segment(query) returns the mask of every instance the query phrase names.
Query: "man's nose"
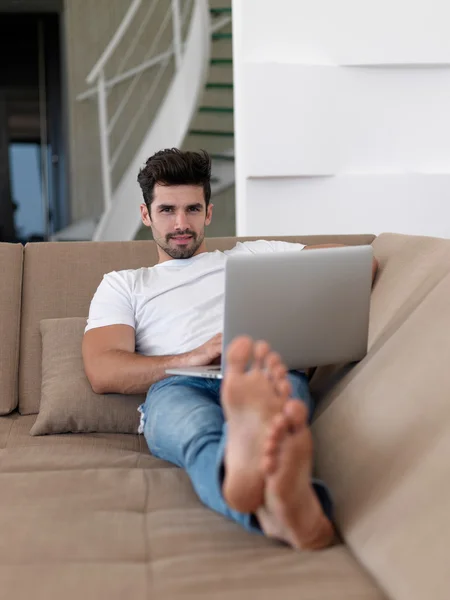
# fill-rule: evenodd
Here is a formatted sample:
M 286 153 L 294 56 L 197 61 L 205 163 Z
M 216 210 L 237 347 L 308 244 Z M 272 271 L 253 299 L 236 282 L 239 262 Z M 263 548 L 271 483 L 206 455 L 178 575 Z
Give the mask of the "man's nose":
M 178 230 L 184 230 L 189 228 L 188 220 L 186 215 L 184 211 L 180 211 L 180 212 L 176 214 L 176 218 L 175 227 Z

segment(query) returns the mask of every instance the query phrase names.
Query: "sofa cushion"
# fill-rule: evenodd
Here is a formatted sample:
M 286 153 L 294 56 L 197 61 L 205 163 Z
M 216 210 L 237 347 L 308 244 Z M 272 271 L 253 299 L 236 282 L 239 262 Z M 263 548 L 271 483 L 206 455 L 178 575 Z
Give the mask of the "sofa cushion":
M 22 414 L 38 413 L 41 391 L 41 346 L 40 321 L 49 318 L 82 317 L 88 314 L 90 302 L 104 274 L 113 270 L 134 269 L 146 266 L 153 266 L 157 261 L 156 243 L 148 241 L 134 241 L 130 242 L 94 242 L 42 243 L 28 244 L 25 249 L 23 285 L 22 329 L 21 338 L 21 355 L 19 375 L 19 409 Z M 269 237 L 264 239 L 278 239 L 309 244 L 329 242 L 356 244 L 372 243 L 373 235 L 368 235 L 330 236 Z M 259 238 L 213 238 L 207 241 L 209 251 L 230 249 L 239 241 Z
M 440 238 L 385 233 L 380 235 L 373 243 L 374 252 L 380 264 L 379 274 L 375 283 L 372 295 L 370 328 L 369 335 L 371 344 L 382 344 L 411 314 L 450 270 L 450 243 Z
M 23 250 L 23 245 L 0 243 L 0 365 L 0 415 L 8 414 L 16 408 L 18 400 L 17 389 L 19 362 L 19 337 L 21 302 Z
M 325 397 L 321 411 L 314 425 L 318 474 L 329 484 L 335 500 L 336 518 L 344 537 L 360 560 L 392 598 L 398 600 L 447 599 L 449 589 L 447 550 L 450 543 L 450 520 L 448 516 L 450 495 L 450 240 L 385 235 L 376 240 L 376 255 L 382 257 L 380 273 L 375 287 L 372 308 L 372 342 L 367 357 L 345 375 Z
M 86 433 L 43 436 L 31 436 L 30 432 L 36 420 L 36 415 L 22 416 L 16 412 L 4 417 L 0 417 L 0 473 L 50 471 L 102 468 L 106 469 L 121 468 L 175 468 L 169 463 L 158 459 L 150 454 L 143 435 Z
M 137 433 L 139 425 L 138 406 L 145 401 L 145 395 L 126 396 L 117 394 L 99 395 L 93 392 L 84 370 L 81 348 L 86 322 L 85 318 L 75 317 L 60 319 L 48 319 L 41 321 L 42 347 L 42 389 L 40 407 L 38 417 L 31 431 L 31 435 L 36 435 L 72 432 L 129 433 Z
M 48 600 L 62 598 L 73 600 L 81 598 L 96 599 L 151 598 L 155 600 L 226 600 L 253 596 L 266 600 L 278 597 L 287 600 L 326 598 L 330 600 L 384 600 L 384 596 L 342 544 L 321 552 L 295 552 L 285 546 L 246 532 L 238 526 L 202 506 L 184 472 L 176 468 L 91 468 L 91 469 L 18 472 L 0 472 L 0 575 L 2 598 L 20 598 L 37 597 Z

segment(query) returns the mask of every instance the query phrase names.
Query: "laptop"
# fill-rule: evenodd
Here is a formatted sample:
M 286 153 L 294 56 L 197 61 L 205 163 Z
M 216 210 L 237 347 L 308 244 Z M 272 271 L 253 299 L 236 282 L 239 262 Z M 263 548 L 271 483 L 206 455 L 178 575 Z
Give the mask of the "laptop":
M 230 256 L 227 261 L 225 271 L 224 320 L 222 364 L 199 367 L 175 368 L 166 370 L 166 374 L 218 379 L 223 377 L 227 345 L 237 336 L 247 335 L 256 340 L 266 340 L 274 350 L 278 352 L 289 370 L 301 370 L 316 366 L 353 362 L 362 359 L 367 352 L 373 253 L 371 246 L 348 246 L 342 247 L 305 250 L 300 252 L 288 252 Z

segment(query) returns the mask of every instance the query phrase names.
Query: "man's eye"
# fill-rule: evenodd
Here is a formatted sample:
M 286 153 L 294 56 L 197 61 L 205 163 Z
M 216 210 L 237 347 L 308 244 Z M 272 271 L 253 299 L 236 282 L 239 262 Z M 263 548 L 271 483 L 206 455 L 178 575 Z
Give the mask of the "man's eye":
M 188 209 L 192 212 L 199 212 L 200 210 L 200 208 L 198 207 L 191 207 Z
M 170 207 L 165 207 L 161 209 L 161 212 L 167 212 L 165 213 L 172 212 L 172 208 Z

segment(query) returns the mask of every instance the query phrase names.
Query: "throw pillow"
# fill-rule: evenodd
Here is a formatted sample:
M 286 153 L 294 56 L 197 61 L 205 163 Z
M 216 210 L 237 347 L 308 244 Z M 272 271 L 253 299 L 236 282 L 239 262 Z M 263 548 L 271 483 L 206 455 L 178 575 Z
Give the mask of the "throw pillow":
M 137 433 L 139 424 L 138 406 L 145 401 L 145 395 L 131 395 L 109 394 L 101 395 L 94 393 L 84 371 L 81 348 L 86 322 L 86 318 L 43 319 L 40 324 L 42 343 L 42 381 L 40 411 L 36 421 L 31 430 L 31 435 L 53 434 L 70 432 Z

